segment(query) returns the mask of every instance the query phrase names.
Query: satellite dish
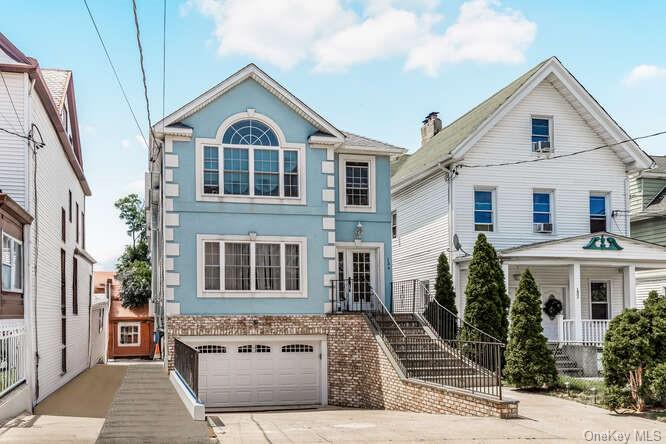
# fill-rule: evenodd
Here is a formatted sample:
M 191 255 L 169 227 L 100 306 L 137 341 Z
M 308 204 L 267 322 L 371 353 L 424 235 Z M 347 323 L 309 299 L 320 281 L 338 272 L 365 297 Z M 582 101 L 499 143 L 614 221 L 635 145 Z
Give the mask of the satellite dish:
M 462 251 L 462 254 L 463 252 L 465 256 L 468 256 L 468 253 L 463 250 L 463 249 L 458 236 L 459 235 L 455 234 L 453 236 L 453 245 L 456 251 Z
M 454 234 L 453 236 L 453 240 L 454 248 L 457 250 L 455 251 L 460 251 L 461 249 L 461 245 L 457 234 Z

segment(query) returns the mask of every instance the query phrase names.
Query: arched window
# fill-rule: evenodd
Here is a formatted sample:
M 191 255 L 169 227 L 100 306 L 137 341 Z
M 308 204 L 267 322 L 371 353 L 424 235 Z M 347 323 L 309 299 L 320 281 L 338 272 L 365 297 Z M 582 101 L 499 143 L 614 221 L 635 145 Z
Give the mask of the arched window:
M 232 196 L 254 198 L 300 198 L 300 186 L 299 149 L 294 149 L 287 146 L 280 146 L 280 140 L 275 130 L 260 120 L 247 118 L 235 122 L 223 131 L 221 146 L 202 145 L 202 175 L 203 195 Z
M 223 144 L 242 145 L 267 146 L 279 147 L 278 139 L 274 131 L 266 125 L 258 120 L 248 119 L 233 123 L 225 132 L 222 140 Z

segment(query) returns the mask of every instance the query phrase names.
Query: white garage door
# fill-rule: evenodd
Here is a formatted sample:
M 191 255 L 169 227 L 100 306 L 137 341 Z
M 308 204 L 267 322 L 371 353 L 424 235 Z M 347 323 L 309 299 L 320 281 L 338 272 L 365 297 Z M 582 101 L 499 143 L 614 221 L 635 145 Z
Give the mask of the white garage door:
M 243 342 L 208 344 L 197 346 L 199 353 L 199 398 L 208 408 L 255 406 L 302 405 L 321 404 L 322 383 L 320 349 L 320 341 L 302 341 L 297 340 L 286 342 Z

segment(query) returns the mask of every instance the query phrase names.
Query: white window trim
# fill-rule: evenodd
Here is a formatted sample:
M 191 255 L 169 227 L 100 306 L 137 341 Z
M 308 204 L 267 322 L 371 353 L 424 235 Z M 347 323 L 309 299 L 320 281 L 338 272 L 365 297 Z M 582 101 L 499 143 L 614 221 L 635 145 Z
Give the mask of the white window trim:
M 359 212 L 376 213 L 376 160 L 375 156 L 371 156 L 344 154 L 340 154 L 338 158 L 339 166 L 339 210 L 343 212 Z M 346 205 L 346 161 L 357 162 L 368 162 L 369 206 Z
M 307 237 L 278 236 L 257 236 L 253 239 L 248 235 L 219 235 L 197 234 L 197 295 L 201 298 L 307 298 L 308 283 L 307 266 Z M 250 281 L 251 289 L 245 291 L 225 290 L 224 273 L 224 249 L 222 244 L 220 250 L 220 290 L 206 290 L 204 286 L 204 243 L 209 241 L 226 242 L 243 242 L 250 243 Z M 255 247 L 256 243 L 277 243 L 281 244 L 280 252 L 281 256 L 281 290 L 255 290 Z M 284 290 L 286 284 L 285 277 L 285 251 L 284 244 L 299 244 L 300 290 Z
M 590 197 L 604 197 L 605 201 L 605 205 L 606 227 L 605 231 L 610 232 L 611 230 L 611 213 L 610 209 L 611 197 L 611 193 L 607 191 L 590 191 L 588 198 L 588 210 L 587 215 L 588 229 L 589 231 L 589 223 L 591 219 Z
M 2 238 L 7 237 L 13 242 L 19 244 L 21 247 L 21 256 L 22 260 L 21 269 L 22 267 L 21 274 L 23 280 L 21 283 L 21 288 L 14 287 L 6 288 L 2 288 L 2 285 L 4 285 L 4 281 L 0 282 L 0 291 L 11 293 L 22 293 L 24 292 L 25 268 L 25 253 L 24 249 L 23 242 L 17 239 L 3 231 L 0 231 L 0 253 L 2 249 Z M 10 275 L 13 275 L 15 271 L 16 264 L 12 264 Z M 10 246 L 10 255 L 14 253 Z M 0 262 L 0 269 L 2 265 Z
M 543 119 L 549 121 L 549 139 L 551 146 L 551 153 L 555 149 L 554 138 L 554 117 L 551 115 L 530 115 L 529 126 L 530 135 L 529 139 L 530 143 L 530 150 L 533 154 L 537 154 L 541 155 L 544 153 L 539 153 L 534 150 L 532 143 L 532 136 L 534 135 L 532 131 L 532 119 Z
M 196 201 L 268 204 L 306 205 L 306 151 L 304 143 L 293 143 L 287 142 L 285 137 L 279 126 L 270 118 L 251 110 L 235 114 L 226 119 L 219 127 L 214 138 L 195 138 L 195 167 Z M 257 120 L 265 124 L 274 131 L 278 139 L 280 147 L 268 147 L 241 145 L 223 144 L 222 138 L 227 128 L 243 119 L 252 119 Z M 255 149 L 262 149 L 279 151 L 279 170 L 280 196 L 253 196 L 254 190 L 253 184 L 254 180 L 254 157 L 253 153 Z M 250 194 L 245 196 L 241 195 L 225 195 L 223 175 L 224 167 L 224 147 L 231 148 L 240 148 L 249 149 L 248 157 Z M 203 160 L 204 146 L 218 147 L 219 186 L 220 194 L 203 194 Z M 299 187 L 299 197 L 284 197 L 284 167 L 283 151 L 298 151 Z
M 600 279 L 589 279 L 588 289 L 589 301 L 588 300 L 589 312 L 589 320 L 594 320 L 592 316 L 592 308 L 593 304 L 592 299 L 592 283 L 605 283 L 607 287 L 607 298 L 606 303 L 607 307 L 607 311 L 605 320 L 611 320 L 611 314 L 612 310 L 611 306 L 612 292 L 612 283 L 610 280 Z M 595 304 L 599 305 L 602 303 L 597 303 Z M 599 320 L 603 320 L 605 319 L 596 319 Z
M 549 202 L 550 206 L 549 210 L 550 214 L 550 223 L 553 227 L 553 230 L 549 233 L 534 233 L 537 234 L 541 234 L 549 236 L 555 234 L 556 230 L 555 219 L 555 193 L 553 189 L 536 188 L 532 190 L 531 199 L 531 220 L 534 232 L 534 199 L 534 194 L 549 194 L 550 196 Z
M 117 327 L 118 335 L 118 343 L 119 347 L 139 347 L 141 344 L 141 322 L 119 322 Z M 137 343 L 125 344 L 121 343 L 121 333 L 122 327 L 134 327 L 135 325 L 137 328 L 137 333 L 138 341 Z
M 475 233 L 495 233 L 499 231 L 498 227 L 497 188 L 488 186 L 476 186 L 473 188 L 472 203 L 472 220 L 473 228 Z M 474 192 L 481 191 L 491 192 L 492 212 L 492 216 L 491 223 L 493 226 L 492 230 L 476 230 L 475 213 L 476 212 L 475 205 L 475 201 Z

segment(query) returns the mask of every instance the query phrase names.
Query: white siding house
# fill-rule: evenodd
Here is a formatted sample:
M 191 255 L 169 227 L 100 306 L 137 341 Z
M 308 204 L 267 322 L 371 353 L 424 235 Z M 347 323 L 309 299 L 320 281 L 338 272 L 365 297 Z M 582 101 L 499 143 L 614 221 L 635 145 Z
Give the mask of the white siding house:
M 41 69 L 35 60 L 27 57 L 0 33 L 0 71 L 9 88 L 0 90 L 0 125 L 20 135 L 27 134 L 34 142 L 6 132 L 0 132 L 0 188 L 26 210 L 35 220 L 26 228 L 23 245 L 23 320 L 25 328 L 24 345 L 25 372 L 21 377 L 26 381 L 30 394 L 30 408 L 89 366 L 89 318 L 92 272 L 94 261 L 85 250 L 85 200 L 90 190 L 84 174 L 73 87 L 72 72 L 64 70 Z
M 652 166 L 652 159 L 633 142 L 619 142 L 630 138 L 555 57 L 543 62 L 455 121 L 443 127 L 435 113 L 428 116 L 422 129 L 422 148 L 394 162 L 392 181 L 392 206 L 397 222 L 393 253 L 394 281 L 413 279 L 434 281 L 438 254 L 445 252 L 450 260 L 460 313 L 464 309 L 468 266 L 477 236 L 483 232 L 499 252 L 509 293 L 513 298 L 522 270 L 530 268 L 540 286 L 544 303 L 551 297 L 563 302 L 563 312 L 553 320 L 544 314 L 544 331 L 550 340 L 600 345 L 609 320 L 624 308 L 636 306 L 635 271 L 662 268 L 666 262 L 666 248 L 629 238 L 629 176 Z

